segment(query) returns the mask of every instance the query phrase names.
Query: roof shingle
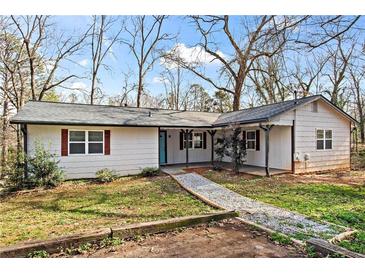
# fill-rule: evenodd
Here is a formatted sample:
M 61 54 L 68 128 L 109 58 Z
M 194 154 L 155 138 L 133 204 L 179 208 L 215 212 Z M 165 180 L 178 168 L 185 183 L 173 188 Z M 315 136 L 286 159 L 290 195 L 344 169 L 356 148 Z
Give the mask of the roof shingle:
M 30 101 L 11 119 L 11 123 L 48 124 L 81 125 L 116 126 L 134 126 L 157 127 L 214 127 L 225 126 L 231 124 L 244 124 L 268 121 L 273 117 L 295 108 L 298 106 L 320 99 L 332 104 L 321 95 L 315 95 L 295 100 L 291 100 L 263 106 L 224 113 L 181 111 L 147 108 L 123 107 L 100 105 L 77 104 L 48 102 Z M 353 120 L 353 118 L 333 105 L 336 108 L 349 118 Z

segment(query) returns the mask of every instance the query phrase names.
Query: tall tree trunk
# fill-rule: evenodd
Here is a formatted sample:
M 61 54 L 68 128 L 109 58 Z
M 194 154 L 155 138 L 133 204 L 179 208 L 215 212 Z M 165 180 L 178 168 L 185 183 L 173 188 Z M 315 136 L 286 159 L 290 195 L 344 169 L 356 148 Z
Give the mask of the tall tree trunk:
M 139 72 L 138 78 L 138 82 L 137 99 L 137 107 L 140 107 L 140 102 L 143 90 L 143 82 L 142 71 L 142 67 L 140 67 Z
M 0 177 L 2 178 L 4 175 L 4 170 L 6 163 L 7 154 L 8 148 L 8 141 L 7 134 L 8 136 L 9 117 L 9 108 L 8 110 L 9 104 L 8 99 L 5 95 L 5 98 L 3 104 L 2 126 L 2 136 L 1 144 L 2 142 L 1 161 L 1 172 Z
M 96 91 L 96 82 L 97 78 L 96 73 L 93 73 L 91 90 L 90 97 L 90 104 L 93 105 L 94 103 L 94 99 Z
M 365 124 L 364 126 L 365 122 L 364 120 L 361 116 L 359 123 L 360 135 L 360 139 L 362 144 L 365 144 Z
M 243 82 L 237 82 L 235 88 L 234 92 L 233 107 L 233 111 L 236 111 L 240 109 L 240 102 L 242 90 Z

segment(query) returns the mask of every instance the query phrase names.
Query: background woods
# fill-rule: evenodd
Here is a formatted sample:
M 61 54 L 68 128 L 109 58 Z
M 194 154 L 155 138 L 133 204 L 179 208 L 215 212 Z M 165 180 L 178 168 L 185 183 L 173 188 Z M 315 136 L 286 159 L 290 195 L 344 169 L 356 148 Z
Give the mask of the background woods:
M 1 164 L 3 168 L 10 147 L 21 148 L 21 129 L 9 124 L 9 117 L 14 114 L 29 100 L 40 100 L 137 106 L 142 107 L 162 107 L 167 109 L 223 112 L 277 102 L 293 98 L 295 91 L 299 97 L 321 93 L 338 106 L 356 118 L 359 122 L 356 138 L 365 143 L 364 124 L 365 120 L 364 107 L 365 101 L 364 80 L 365 51 L 364 18 L 359 16 L 193 16 L 187 17 L 169 16 L 95 16 L 85 17 L 21 16 L 1 16 L 0 21 L 0 46 Z

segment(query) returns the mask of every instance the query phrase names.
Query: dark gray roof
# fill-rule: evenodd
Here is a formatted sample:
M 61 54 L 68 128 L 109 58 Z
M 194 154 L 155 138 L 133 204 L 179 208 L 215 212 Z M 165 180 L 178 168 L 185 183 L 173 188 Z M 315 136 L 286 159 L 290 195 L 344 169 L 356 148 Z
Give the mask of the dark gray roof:
M 263 106 L 225 113 L 200 112 L 188 111 L 180 111 L 146 108 L 121 107 L 98 105 L 75 104 L 32 101 L 28 102 L 11 120 L 12 123 L 47 124 L 80 125 L 134 126 L 159 127 L 214 127 L 225 126 L 231 124 L 244 124 L 269 121 L 273 117 L 296 108 L 301 105 L 320 99 L 325 101 L 352 121 L 356 122 L 353 118 L 335 106 L 321 95 L 315 95 L 295 100 L 291 100 Z
M 267 121 L 271 118 L 285 112 L 295 108 L 300 105 L 314 101 L 322 97 L 319 95 L 311 96 L 294 100 L 290 100 L 278 103 L 266 105 L 258 107 L 250 108 L 232 112 L 224 113 L 214 122 L 215 126 L 225 125 L 233 123 L 245 124 L 255 122 L 260 122 Z
M 123 107 L 96 105 L 76 104 L 30 101 L 11 119 L 12 123 L 52 124 L 72 124 L 95 125 L 122 126 L 160 126 L 169 127 L 173 126 L 182 127 L 211 127 L 213 123 L 218 117 L 220 113 L 199 112 L 166 110 L 145 108 Z

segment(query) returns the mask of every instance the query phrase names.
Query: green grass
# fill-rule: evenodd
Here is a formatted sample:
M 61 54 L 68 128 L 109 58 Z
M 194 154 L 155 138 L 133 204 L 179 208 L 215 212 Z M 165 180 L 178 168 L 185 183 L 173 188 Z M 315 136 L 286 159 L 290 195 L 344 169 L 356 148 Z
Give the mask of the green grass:
M 97 184 L 86 181 L 67 182 L 54 189 L 44 190 L 14 195 L 1 200 L 0 205 L 0 246 L 5 246 L 28 240 L 37 240 L 75 233 L 98 228 L 171 218 L 175 217 L 208 213 L 215 210 L 191 196 L 169 177 L 165 176 L 160 176 L 153 178 L 128 177 L 106 184 Z
M 272 233 L 270 236 L 271 240 L 278 243 L 282 245 L 289 245 L 293 243 L 293 241 L 288 237 L 278 233 Z
M 336 224 L 358 229 L 360 232 L 353 240 L 348 242 L 348 249 L 364 253 L 365 243 L 365 186 L 355 186 L 326 183 L 303 183 L 285 180 L 280 181 L 280 176 L 269 179 L 265 178 L 244 179 L 244 176 L 236 176 L 226 172 L 206 171 L 203 175 L 212 180 L 242 195 L 284 208 L 304 214 L 318 220 L 325 220 Z
M 339 243 L 339 245 L 345 248 L 352 250 L 352 251 L 365 254 L 365 231 L 359 231 L 352 239 L 348 240 L 344 240 Z

